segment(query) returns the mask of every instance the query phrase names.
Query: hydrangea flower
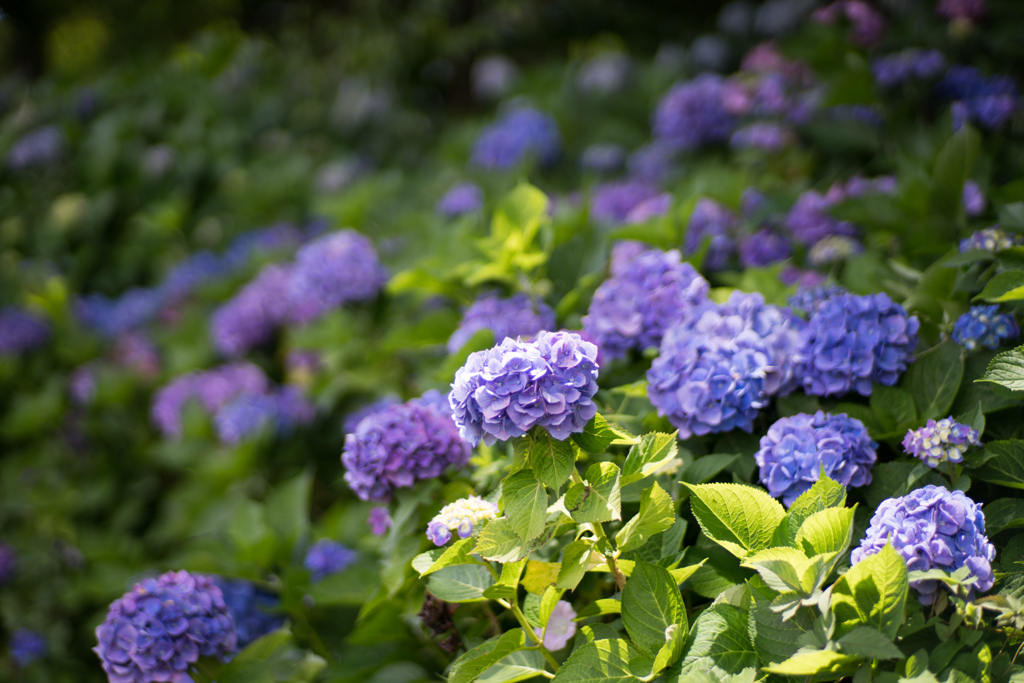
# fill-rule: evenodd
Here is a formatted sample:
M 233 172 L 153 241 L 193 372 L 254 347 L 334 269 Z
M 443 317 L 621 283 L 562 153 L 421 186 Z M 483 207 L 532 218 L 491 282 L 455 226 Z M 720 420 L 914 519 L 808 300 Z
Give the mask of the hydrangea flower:
M 483 207 L 484 197 L 482 190 L 474 182 L 456 183 L 438 202 L 435 208 L 437 213 L 450 218 L 478 211 Z
M 346 438 L 342 461 L 346 469 L 345 480 L 356 494 L 363 500 L 388 500 L 395 488 L 410 487 L 417 481 L 437 477 L 450 466 L 460 468 L 468 462 L 471 448 L 460 436 L 439 393 L 436 401 L 429 395 L 426 400 L 415 400 L 387 407 L 364 418 Z
M 618 270 L 595 291 L 588 313 L 582 318 L 583 328 L 599 347 L 603 356 L 610 359 L 624 356 L 632 349 L 642 350 L 660 345 L 665 329 L 692 308 L 706 301 L 710 284 L 688 263 L 682 262 L 679 252 L 675 250 L 665 252 L 640 246 L 645 250 L 627 262 L 616 267 L 616 251 L 633 248 L 630 243 L 620 243 L 612 253 L 613 268 Z
M 401 399 L 395 394 L 389 394 L 376 400 L 369 404 L 365 405 L 350 413 L 345 417 L 342 425 L 343 433 L 347 434 L 354 432 L 361 421 L 370 415 L 380 412 L 389 407 L 402 403 Z
M 479 531 L 480 524 L 485 520 L 494 519 L 498 513 L 498 506 L 477 496 L 471 496 L 445 505 L 428 524 L 426 535 L 436 546 L 442 546 L 450 540 L 452 531 L 457 531 L 462 539 L 470 537 L 475 530 Z
M 1002 339 L 1012 339 L 1019 336 L 1019 328 L 1012 314 L 999 314 L 998 305 L 972 306 L 969 311 L 958 318 L 954 326 L 952 337 L 955 342 L 969 351 L 973 351 L 983 346 L 994 350 L 999 346 Z
M 827 24 L 835 24 L 842 16 L 851 24 L 850 40 L 857 44 L 868 47 L 875 45 L 881 40 L 886 24 L 884 16 L 864 0 L 836 0 L 832 4 L 816 9 L 812 14 L 812 19 L 818 23 Z
M 43 318 L 23 309 L 9 306 L 0 309 L 0 355 L 18 355 L 34 349 L 46 343 L 50 337 L 50 326 Z
M 260 368 L 250 363 L 241 362 L 224 365 L 204 372 L 195 372 L 180 376 L 157 391 L 154 397 L 151 409 L 151 419 L 164 436 L 180 437 L 182 430 L 182 412 L 188 401 L 197 400 L 208 413 L 213 414 L 233 399 L 243 394 L 265 394 L 269 386 L 269 380 Z
M 11 635 L 9 646 L 11 659 L 20 667 L 24 668 L 45 656 L 48 650 L 48 645 L 44 636 L 38 632 L 23 628 L 18 628 Z
M 75 302 L 75 313 L 83 324 L 108 338 L 113 338 L 143 326 L 155 318 L 165 303 L 165 297 L 158 289 L 134 288 L 129 290 L 115 300 L 98 294 L 93 294 L 81 297 Z
M 450 353 L 454 353 L 461 349 L 479 330 L 488 329 L 492 331 L 497 342 L 507 337 L 532 336 L 543 330 L 552 328 L 555 324 L 555 312 L 541 300 L 520 293 L 504 299 L 494 292 L 482 296 L 466 309 L 458 329 L 450 336 L 447 346 Z
M 310 423 L 315 417 L 316 409 L 297 387 L 286 387 L 271 393 L 247 393 L 239 396 L 219 409 L 215 415 L 214 423 L 220 442 L 229 445 L 235 445 L 267 428 L 279 433 L 286 432 L 296 426 Z
M 1006 75 L 984 76 L 978 68 L 969 66 L 953 65 L 936 88 L 938 96 L 958 104 L 961 116 L 977 123 L 986 129 L 995 129 L 1001 127 L 1011 119 L 1020 107 L 1020 92 L 1013 78 Z
M 137 374 L 148 379 L 153 379 L 160 373 L 160 361 L 158 349 L 152 339 L 147 334 L 136 332 L 130 332 L 117 338 L 112 351 L 114 363 L 119 367 L 128 369 Z
M 546 627 L 535 627 L 534 631 L 538 637 L 543 637 L 543 646 L 549 651 L 553 652 L 563 649 L 573 638 L 577 631 L 577 624 L 574 620 L 577 614 L 569 602 L 560 599 L 553 608 Z
M 764 121 L 759 121 L 747 125 L 735 131 L 730 138 L 729 143 L 733 149 L 757 149 L 770 152 L 777 152 L 794 144 L 797 138 L 789 128 L 782 124 Z
M 284 250 L 291 250 L 302 244 L 306 237 L 301 230 L 291 224 L 283 223 L 254 229 L 243 232 L 231 241 L 222 258 L 223 265 L 230 269 L 235 270 L 245 267 L 256 253 Z M 307 234 L 318 229 L 319 222 L 314 222 L 306 227 Z
M 780 270 L 778 275 L 780 282 L 788 286 L 795 286 L 798 288 L 811 288 L 821 286 L 826 281 L 826 276 L 816 271 L 798 268 L 791 264 L 787 264 Z
M 581 432 L 598 410 L 592 399 L 597 390 L 597 347 L 573 332 L 541 332 L 532 343 L 507 339 L 492 349 L 473 353 L 456 373 L 449 399 L 455 422 L 463 439 L 475 446 L 481 439 L 489 445 L 525 434 L 536 425 L 542 427 L 558 440 L 564 440 L 572 433 Z
M 59 129 L 53 126 L 47 126 L 33 131 L 27 134 L 14 143 L 8 152 L 7 163 L 12 170 L 20 170 L 45 165 L 58 160 L 64 151 L 65 141 L 64 136 Z
M 808 252 L 807 257 L 808 262 L 813 266 L 820 267 L 844 260 L 861 252 L 862 248 L 860 243 L 854 238 L 842 235 L 830 235 L 815 243 Z
M 580 159 L 580 165 L 583 170 L 602 175 L 610 175 L 619 172 L 626 163 L 626 150 L 620 145 L 612 143 L 596 143 L 585 148 Z
M 393 523 L 392 517 L 386 507 L 374 507 L 371 511 L 367 520 L 373 534 L 377 536 L 382 536 L 392 527 Z
M 997 251 L 1024 244 L 1024 238 L 1017 234 L 1008 232 L 996 226 L 975 231 L 971 236 L 960 241 L 959 248 L 960 253 L 970 250 L 976 250 Z
M 626 182 L 608 183 L 602 184 L 595 188 L 590 204 L 590 213 L 595 221 L 608 223 L 620 223 L 626 220 L 631 211 L 641 203 L 659 196 L 661 192 L 657 187 L 636 181 L 624 181 Z
M 671 88 L 658 105 L 653 117 L 652 124 L 654 136 L 676 149 L 686 151 L 709 145 L 724 143 L 728 140 L 736 125 L 736 118 L 725 108 L 724 99 L 726 92 L 725 82 L 719 75 L 703 74 L 693 80 L 677 84 Z
M 702 197 L 697 202 L 690 216 L 684 242 L 684 252 L 688 255 L 698 253 L 706 239 L 709 243 L 704 260 L 704 267 L 710 270 L 718 270 L 726 265 L 735 247 L 733 237 L 738 226 L 738 218 L 734 213 L 714 200 Z
M 303 567 L 311 572 L 311 581 L 318 582 L 331 575 L 339 573 L 354 563 L 358 557 L 358 553 L 337 542 L 330 539 L 322 539 L 308 548 Z
M 927 485 L 904 496 L 883 501 L 875 512 L 860 546 L 852 551 L 850 561 L 854 564 L 880 551 L 889 542 L 905 560 L 909 571 L 925 571 L 936 568 L 950 573 L 966 565 L 977 580 L 970 593 L 988 591 L 995 584 L 990 562 L 995 558 L 995 549 L 985 534 L 985 521 L 981 506 L 959 491 L 949 491 L 942 486 Z M 918 591 L 920 604 L 929 605 L 934 602 L 940 583 L 934 580 L 913 581 L 910 585 Z
M 946 67 L 946 62 L 942 53 L 936 50 L 927 50 L 916 48 L 910 48 L 877 58 L 872 63 L 872 68 L 876 81 L 884 88 L 893 88 L 911 79 L 930 79 L 938 77 Z
M 79 366 L 72 371 L 68 379 L 69 394 L 73 402 L 79 406 L 87 406 L 91 404 L 95 397 L 97 389 L 96 374 L 96 362 L 90 362 Z
M 6 585 L 12 581 L 17 569 L 17 554 L 13 547 L 3 542 L 0 542 L 0 586 Z
M 872 478 L 870 471 L 876 460 L 877 443 L 872 440 L 862 422 L 841 413 L 833 415 L 819 411 L 813 415 L 799 414 L 777 420 L 760 441 L 760 450 L 754 455 L 760 470 L 760 479 L 774 498 L 781 498 L 787 508 L 819 479 L 822 467 L 829 478 L 848 487 L 857 487 L 869 484 Z
M 828 210 L 846 196 L 841 187 L 834 187 L 825 196 L 813 190 L 809 190 L 801 194 L 784 219 L 784 224 L 792 238 L 801 244 L 812 245 L 826 237 L 834 235 L 842 235 L 855 238 L 858 232 L 852 223 L 834 218 L 828 214 Z
M 911 360 L 917 344 L 918 321 L 882 292 L 870 295 L 837 294 L 821 302 L 811 314 L 807 326 L 800 334 L 800 347 L 796 354 L 797 374 L 807 394 L 822 396 L 833 396 L 855 391 L 865 396 L 870 395 L 873 381 L 890 386 L 895 385 Z
M 965 213 L 969 217 L 976 217 L 982 214 L 986 207 L 986 200 L 983 192 L 979 184 L 971 179 L 964 182 L 962 193 L 962 203 Z
M 277 595 L 247 580 L 226 578 L 221 576 L 213 576 L 214 584 L 221 590 L 224 600 L 235 626 L 238 650 L 242 649 L 255 640 L 281 627 L 284 623 L 284 618 L 280 612 L 280 600 Z
M 835 296 L 847 293 L 847 290 L 839 286 L 827 286 L 820 285 L 812 287 L 807 287 L 799 288 L 796 293 L 789 297 L 788 302 L 793 309 L 809 314 L 817 310 L 818 306 L 825 301 Z
M 471 74 L 471 78 L 473 94 L 480 100 L 497 100 L 504 96 L 510 89 L 518 76 L 518 69 L 514 62 L 508 58 L 500 55 L 491 55 L 479 59 L 474 63 Z
M 782 236 L 767 228 L 763 228 L 754 233 L 745 236 L 740 240 L 738 249 L 740 264 L 745 268 L 760 267 L 770 265 L 789 258 L 792 252 L 789 242 Z
M 641 147 L 634 151 L 627 160 L 627 167 L 629 176 L 639 182 L 657 184 L 663 181 L 670 173 L 674 158 L 674 152 L 666 146 L 655 142 Z
M 486 169 L 501 170 L 513 168 L 529 157 L 535 158 L 541 165 L 551 165 L 560 155 L 561 139 L 557 124 L 551 116 L 529 107 L 518 107 L 506 113 L 495 123 L 485 128 L 474 143 L 470 163 Z
M 644 223 L 655 217 L 664 215 L 668 212 L 672 205 L 673 197 L 670 193 L 661 193 L 661 194 L 641 202 L 632 208 L 626 216 L 625 223 L 630 224 Z
M 300 248 L 296 254 L 290 286 L 291 311 L 289 317 L 294 322 L 306 323 L 346 303 L 373 299 L 387 280 L 387 272 L 379 262 L 376 252 L 369 239 L 353 230 L 348 229 L 326 235 L 310 242 Z
M 144 579 L 111 605 L 105 620 L 95 631 L 99 644 L 94 648 L 111 683 L 149 683 L 153 681 L 168 681 L 182 683 L 190 680 L 187 672 L 200 656 L 215 656 L 224 660 L 237 649 L 237 638 L 235 627 L 221 591 L 210 577 L 189 574 L 185 571 L 165 573 L 158 578 Z
M 580 91 L 591 94 L 600 95 L 607 95 L 621 90 L 628 84 L 632 71 L 632 63 L 627 55 L 617 52 L 607 51 L 593 56 L 581 65 L 576 76 L 576 84 Z
M 286 320 L 290 309 L 288 292 L 291 285 L 292 271 L 289 267 L 272 264 L 264 267 L 259 275 L 213 313 L 210 325 L 212 340 L 217 351 L 226 357 L 237 357 L 271 340 L 278 327 Z
M 956 422 L 951 416 L 938 421 L 931 419 L 922 427 L 916 430 L 909 430 L 903 441 L 904 451 L 925 462 L 929 467 L 934 468 L 942 462 L 960 463 L 963 459 L 963 455 L 970 446 L 979 446 L 981 442 L 978 432 L 969 426 Z
M 940 0 L 935 12 L 943 17 L 952 20 L 963 19 L 976 21 L 984 17 L 986 13 L 986 4 L 985 0 Z

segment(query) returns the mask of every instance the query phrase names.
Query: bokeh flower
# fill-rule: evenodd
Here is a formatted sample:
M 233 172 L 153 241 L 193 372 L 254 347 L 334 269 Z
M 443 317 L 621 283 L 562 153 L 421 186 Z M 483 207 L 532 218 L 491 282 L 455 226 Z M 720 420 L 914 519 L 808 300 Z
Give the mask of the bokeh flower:
M 454 353 L 461 349 L 479 330 L 488 329 L 493 332 L 495 341 L 499 342 L 505 338 L 530 337 L 545 329 L 551 329 L 555 324 L 555 313 L 546 303 L 521 292 L 506 299 L 493 292 L 481 296 L 465 310 L 457 330 L 450 336 L 447 346 L 450 353 Z
M 280 610 L 280 597 L 248 580 L 234 579 L 221 576 L 212 576 L 214 583 L 221 591 L 235 627 L 238 651 L 244 648 L 251 642 L 281 627 L 284 623 L 284 618 Z
M 561 138 L 556 121 L 548 115 L 530 107 L 522 106 L 508 111 L 496 122 L 485 128 L 474 143 L 471 158 L 471 164 L 487 169 L 503 170 L 515 167 L 528 158 L 532 158 L 542 165 L 549 165 L 558 159 L 561 149 Z
M 688 255 L 696 254 L 707 241 L 708 245 L 702 266 L 708 270 L 718 270 L 724 268 L 732 255 L 735 248 L 734 236 L 738 227 L 738 218 L 733 212 L 714 200 L 702 197 L 697 202 L 690 216 L 684 242 L 684 252 Z
M 358 553 L 337 542 L 330 539 L 322 539 L 309 547 L 303 565 L 311 574 L 311 581 L 316 583 L 331 575 L 337 574 L 352 565 L 358 557 Z
M 666 94 L 659 103 L 653 116 L 652 127 L 655 136 L 677 150 L 688 151 L 708 145 L 726 143 L 736 126 L 736 118 L 725 108 L 724 101 L 726 91 L 725 82 L 721 77 L 710 74 L 703 74 L 690 81 L 676 84 Z
M 482 191 L 475 183 L 469 182 L 454 184 L 438 202 L 434 210 L 439 214 L 450 218 L 478 211 L 483 207 L 484 196 Z
M 47 654 L 48 646 L 46 639 L 41 633 L 25 628 L 17 628 L 11 635 L 9 645 L 10 658 L 20 667 L 27 667 Z
M 50 337 L 50 327 L 44 318 L 21 308 L 9 306 L 0 308 L 0 355 L 19 355 L 39 347 L 46 343 Z

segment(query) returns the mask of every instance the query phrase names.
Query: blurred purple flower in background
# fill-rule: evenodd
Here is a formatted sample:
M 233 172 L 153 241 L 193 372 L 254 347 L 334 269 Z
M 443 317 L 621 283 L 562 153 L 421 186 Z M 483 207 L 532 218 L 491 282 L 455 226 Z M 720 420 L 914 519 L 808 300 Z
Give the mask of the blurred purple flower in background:
M 739 242 L 738 249 L 740 264 L 745 268 L 760 267 L 770 265 L 789 258 L 793 252 L 789 242 L 782 236 L 767 228 L 762 228 L 756 232 L 745 236 Z
M 703 268 L 707 270 L 719 270 L 726 266 L 735 249 L 734 236 L 738 228 L 738 218 L 733 212 L 714 200 L 702 197 L 697 202 L 690 216 L 684 241 L 684 253 L 688 255 L 696 254 L 703 247 L 704 241 L 709 242 L 703 261 Z
M 475 183 L 465 182 L 454 185 L 437 203 L 435 210 L 438 214 L 448 217 L 454 217 L 478 211 L 483 207 L 484 196 L 482 191 Z
M 724 101 L 726 91 L 725 82 L 721 77 L 709 74 L 702 74 L 693 80 L 677 84 L 669 90 L 658 105 L 653 117 L 652 126 L 655 137 L 676 149 L 683 151 L 694 150 L 707 145 L 721 144 L 727 142 L 736 125 L 735 117 L 725 108 Z
M 17 666 L 24 668 L 47 655 L 48 649 L 47 641 L 43 635 L 35 631 L 24 628 L 17 628 L 11 635 L 9 645 L 10 656 Z
M 12 170 L 22 170 L 33 167 L 46 165 L 59 159 L 64 152 L 65 140 L 63 133 L 55 126 L 47 126 L 33 131 L 23 136 L 12 145 L 8 153 L 7 164 Z
M 12 306 L 0 308 L 0 355 L 19 355 L 38 348 L 50 340 L 50 325 L 44 318 L 25 309 Z
M 500 342 L 506 338 L 531 337 L 543 330 L 553 329 L 556 321 L 554 311 L 542 301 L 523 293 L 504 298 L 493 292 L 482 295 L 465 310 L 458 328 L 453 332 L 448 341 L 447 346 L 449 353 L 455 353 L 460 349 L 480 330 L 488 329 L 493 332 L 495 342 Z
M 303 565 L 311 574 L 311 581 L 316 583 L 331 575 L 337 574 L 352 565 L 358 559 L 358 553 L 337 542 L 330 539 L 322 539 L 309 547 Z
M 621 182 L 603 183 L 594 188 L 590 204 L 590 215 L 596 221 L 606 223 L 620 223 L 625 221 L 632 210 L 642 203 L 659 196 L 661 192 L 657 187 L 636 181 L 623 181 Z
M 509 169 L 518 165 L 528 158 L 533 158 L 542 165 L 549 165 L 556 161 L 561 151 L 561 138 L 557 124 L 553 118 L 535 109 L 526 106 L 514 108 L 502 115 L 500 119 L 483 130 L 474 144 L 471 156 L 471 164 L 487 169 L 498 170 Z

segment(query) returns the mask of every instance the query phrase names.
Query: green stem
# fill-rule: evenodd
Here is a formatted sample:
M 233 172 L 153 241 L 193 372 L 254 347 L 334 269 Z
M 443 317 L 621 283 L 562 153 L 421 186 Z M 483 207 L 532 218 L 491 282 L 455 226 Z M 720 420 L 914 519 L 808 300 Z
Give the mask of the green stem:
M 609 550 L 603 554 L 615 580 L 616 585 L 619 591 L 623 590 L 626 582 L 626 578 L 619 568 L 616 561 L 616 554 L 611 551 L 611 544 L 601 523 L 592 523 L 591 526 L 599 542 L 604 541 Z
M 498 602 L 510 609 L 517 620 L 530 639 L 535 643 L 534 647 L 528 649 L 538 649 L 556 673 L 559 669 L 560 665 L 550 652 L 544 646 L 541 637 L 536 634 L 519 607 L 517 602 L 508 603 L 507 601 L 499 600 Z

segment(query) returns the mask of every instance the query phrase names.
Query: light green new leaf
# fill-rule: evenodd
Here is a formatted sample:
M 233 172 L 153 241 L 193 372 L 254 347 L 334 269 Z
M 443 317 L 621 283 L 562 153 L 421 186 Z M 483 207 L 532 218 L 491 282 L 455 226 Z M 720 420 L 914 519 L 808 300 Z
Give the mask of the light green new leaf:
M 622 619 L 627 632 L 638 647 L 648 655 L 655 655 L 668 640 L 666 635 L 668 627 L 675 625 L 685 633 L 687 629 L 686 611 L 677 585 L 666 568 L 637 561 L 622 593 Z
M 579 539 L 566 546 L 555 584 L 558 589 L 574 590 L 584 575 L 588 567 L 593 546 L 593 542 L 586 539 Z
M 761 670 L 765 672 L 793 676 L 813 676 L 821 674 L 831 674 L 852 673 L 861 660 L 858 656 L 841 654 L 835 651 L 821 650 L 819 651 L 801 652 L 780 663 L 771 665 Z
M 539 621 L 542 626 L 546 626 L 557 603 L 560 599 L 564 591 L 554 586 L 548 586 L 541 597 L 538 612 Z
M 519 561 L 507 563 L 502 566 L 502 570 L 498 581 L 491 587 L 485 591 L 485 597 L 492 599 L 515 599 L 517 595 L 517 591 L 519 583 L 519 579 L 527 562 L 526 558 Z
M 527 556 L 528 550 L 524 545 L 523 541 L 513 529 L 510 522 L 506 517 L 489 520 L 478 538 L 473 553 L 477 554 L 486 559 L 504 563 L 516 562 Z
M 575 464 L 575 453 L 571 442 L 554 439 L 546 430 L 536 428 L 522 438 L 530 440 L 529 447 L 529 465 L 534 471 L 536 476 L 542 483 L 556 491 L 568 480 Z
M 478 676 L 495 664 L 514 652 L 523 648 L 526 643 L 525 631 L 517 628 L 490 639 L 464 653 L 453 662 L 448 673 L 448 683 L 472 683 L 477 680 Z
M 450 546 L 434 549 L 416 556 L 412 562 L 412 566 L 419 574 L 421 578 L 448 566 L 471 563 L 476 562 L 471 557 L 471 552 L 476 539 L 469 538 L 458 540 Z
M 687 485 L 691 492 L 691 508 L 706 536 L 718 543 L 738 557 L 742 558 L 770 546 L 774 532 L 786 515 L 781 505 L 764 491 L 753 487 L 737 484 L 705 484 L 701 485 Z
M 797 532 L 795 543 L 808 556 L 826 553 L 843 553 L 848 547 L 852 539 L 854 508 L 829 508 L 813 514 L 804 521 Z
M 979 468 L 971 472 L 971 476 L 979 480 L 1019 489 L 1024 489 L 1024 440 L 1005 440 L 990 442 L 984 446 L 984 464 Z M 986 518 L 989 513 L 986 507 Z
M 902 384 L 909 389 L 913 397 L 921 419 L 937 419 L 947 416 L 962 380 L 964 369 L 964 361 L 960 347 L 949 339 L 919 355 L 916 361 L 909 367 Z
M 1013 391 L 1024 391 L 1024 345 L 996 355 L 990 363 L 985 373 L 977 382 L 991 382 L 1002 386 Z
M 993 303 L 1019 300 L 1024 299 L 1024 270 L 1007 270 L 997 274 L 988 282 L 980 294 L 974 298 Z
M 564 504 L 573 520 L 579 523 L 596 523 L 621 519 L 621 505 L 620 472 L 618 466 L 610 462 L 601 462 L 591 465 L 586 471 L 584 483 L 572 483 L 566 492 Z
M 620 552 L 624 552 L 644 546 L 651 537 L 672 527 L 675 520 L 675 514 L 673 502 L 670 496 L 655 482 L 651 487 L 646 489 L 641 493 L 640 508 L 638 514 L 629 521 L 616 535 L 616 543 Z
M 484 591 L 494 584 L 494 579 L 488 569 L 480 565 L 457 565 L 443 568 L 430 576 L 427 585 L 427 590 L 439 598 L 447 602 L 461 603 L 468 602 L 477 602 L 485 600 Z
M 502 484 L 503 509 L 513 530 L 523 542 L 537 537 L 543 532 L 547 515 L 548 497 L 544 486 L 537 478 L 532 469 L 523 469 L 505 478 Z
M 804 590 L 801 579 L 810 562 L 807 556 L 798 549 L 787 547 L 776 547 L 765 549 L 747 558 L 742 562 L 742 566 L 754 569 L 771 589 L 781 593 L 794 592 L 803 594 Z
M 634 683 L 636 679 L 630 668 L 630 660 L 637 656 L 625 639 L 609 639 L 590 642 L 574 651 L 561 667 L 552 680 L 555 683 Z
M 653 432 L 643 435 L 640 442 L 631 448 L 623 465 L 622 485 L 626 485 L 645 478 L 677 457 L 678 449 L 677 440 L 678 432 L 670 434 Z
M 796 541 L 796 536 L 804 521 L 816 512 L 831 508 L 841 507 L 845 504 L 846 496 L 846 488 L 823 473 L 810 489 L 799 496 L 790 508 L 785 520 L 776 531 L 774 543 L 780 545 L 794 545 Z
M 890 545 L 886 545 L 881 551 L 858 562 L 835 583 L 832 590 L 831 608 L 837 620 L 839 633 L 845 633 L 860 625 L 871 626 L 890 638 L 894 638 L 902 620 L 908 591 L 907 567 L 905 561 Z
M 758 666 L 757 656 L 748 634 L 748 612 L 727 604 L 718 604 L 706 609 L 695 621 L 690 645 L 683 659 L 680 681 L 686 680 L 685 674 L 689 671 L 705 671 L 720 679 L 731 674 L 736 674 L 748 667 Z

